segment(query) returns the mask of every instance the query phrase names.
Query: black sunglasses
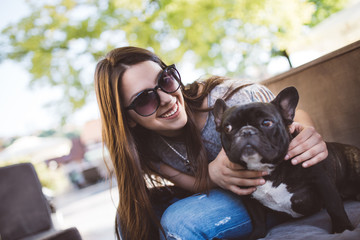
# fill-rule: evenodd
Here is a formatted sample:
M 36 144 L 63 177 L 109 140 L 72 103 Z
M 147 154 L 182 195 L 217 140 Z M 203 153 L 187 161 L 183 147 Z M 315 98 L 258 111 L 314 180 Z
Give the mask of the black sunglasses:
M 134 110 L 138 114 L 145 117 L 154 114 L 160 106 L 160 98 L 157 92 L 159 88 L 164 92 L 169 94 L 177 91 L 180 87 L 181 77 L 174 64 L 169 66 L 168 66 L 162 71 L 157 80 L 157 85 L 153 88 L 144 90 L 137 94 L 135 98 L 129 106 L 125 107 L 125 110 Z

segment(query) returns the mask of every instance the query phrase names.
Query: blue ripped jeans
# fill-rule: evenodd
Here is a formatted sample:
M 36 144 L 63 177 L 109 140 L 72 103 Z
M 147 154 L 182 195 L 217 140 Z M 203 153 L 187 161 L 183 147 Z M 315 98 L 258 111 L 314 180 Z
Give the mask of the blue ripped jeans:
M 161 220 L 161 224 L 165 230 L 166 238 L 160 231 L 160 240 L 184 240 L 219 239 L 230 239 L 234 238 L 238 239 L 245 238 L 252 231 L 252 227 L 250 218 L 242 202 L 240 197 L 228 191 L 220 189 L 213 189 L 208 194 L 194 195 L 177 201 L 168 207 L 162 215 Z M 270 227 L 283 221 L 275 216 L 268 216 Z

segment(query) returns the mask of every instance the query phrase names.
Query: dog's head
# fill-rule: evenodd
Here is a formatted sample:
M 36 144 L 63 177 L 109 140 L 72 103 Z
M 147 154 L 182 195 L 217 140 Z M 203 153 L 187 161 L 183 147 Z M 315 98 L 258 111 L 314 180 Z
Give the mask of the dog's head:
M 290 140 L 290 136 L 288 131 L 288 127 L 293 121 L 295 111 L 299 98 L 297 90 L 292 86 L 281 91 L 274 100 L 270 103 L 255 102 L 240 106 L 236 106 L 228 108 L 222 99 L 218 99 L 214 106 L 213 112 L 217 129 L 221 134 L 221 139 L 224 150 L 231 161 L 240 164 L 248 169 L 255 170 L 272 170 L 279 162 L 283 160 L 287 152 Z

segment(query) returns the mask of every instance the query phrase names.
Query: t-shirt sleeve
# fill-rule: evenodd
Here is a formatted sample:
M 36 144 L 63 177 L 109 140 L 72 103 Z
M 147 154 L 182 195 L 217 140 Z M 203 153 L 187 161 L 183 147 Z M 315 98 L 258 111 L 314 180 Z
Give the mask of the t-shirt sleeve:
M 273 93 L 266 87 L 262 85 L 257 83 L 228 80 L 228 81 L 216 87 L 212 91 L 209 96 L 209 106 L 213 106 L 217 98 L 224 98 L 227 94 L 229 89 L 234 89 L 239 86 L 246 85 L 242 88 L 236 92 L 229 98 L 226 100 L 227 106 L 232 106 L 241 105 L 253 102 L 268 102 L 272 101 L 275 97 Z
M 258 84 L 254 84 L 250 86 L 249 85 L 248 91 L 251 102 L 271 102 L 275 97 L 273 93 L 266 87 L 264 85 Z

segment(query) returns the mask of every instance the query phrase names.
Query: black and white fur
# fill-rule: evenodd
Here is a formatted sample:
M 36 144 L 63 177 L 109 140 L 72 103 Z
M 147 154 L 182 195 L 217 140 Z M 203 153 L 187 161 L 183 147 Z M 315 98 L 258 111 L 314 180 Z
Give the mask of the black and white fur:
M 250 197 L 244 197 L 244 202 L 252 219 L 253 231 L 249 239 L 256 239 L 266 235 L 265 212 L 264 206 L 276 211 L 285 213 L 295 218 L 308 215 L 319 211 L 322 207 L 326 208 L 332 220 L 333 232 L 342 232 L 346 229 L 353 229 L 344 209 L 341 197 L 356 196 L 360 189 L 356 187 L 360 184 L 360 169 L 351 168 L 352 163 L 360 161 L 360 150 L 351 146 L 335 143 L 326 143 L 330 153 L 327 159 L 309 168 L 304 168 L 300 165 L 293 166 L 290 161 L 285 161 L 284 158 L 287 153 L 289 144 L 292 138 L 288 130 L 288 125 L 292 124 L 299 97 L 297 90 L 293 87 L 289 87 L 280 92 L 278 96 L 270 103 L 253 103 L 228 108 L 223 100 L 219 99 L 215 103 L 213 112 L 217 129 L 221 134 L 222 145 L 230 161 L 237 163 L 250 170 L 266 171 L 270 174 L 265 176 L 266 184 L 257 187 L 256 191 L 252 193 Z

